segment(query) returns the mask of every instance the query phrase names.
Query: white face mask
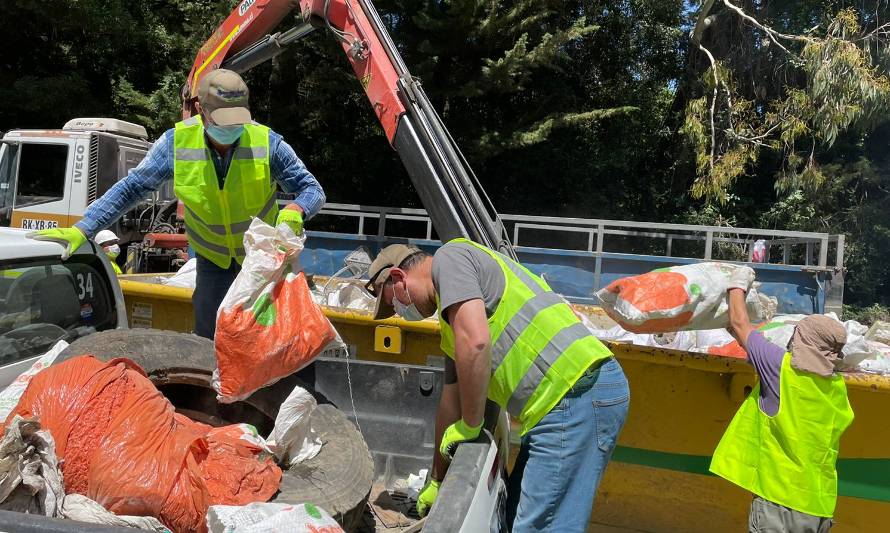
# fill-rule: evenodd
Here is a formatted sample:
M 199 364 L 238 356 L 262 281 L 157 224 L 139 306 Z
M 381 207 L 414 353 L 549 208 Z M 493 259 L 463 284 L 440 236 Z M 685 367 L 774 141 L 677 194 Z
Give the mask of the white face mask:
M 120 253 L 120 249 L 119 245 L 116 244 L 105 247 L 104 250 L 109 258 L 114 259 L 118 257 Z
M 407 305 L 402 303 L 394 294 L 392 302 L 395 312 L 404 319 L 408 321 L 420 321 L 426 318 L 416 307 L 414 303 L 411 303 Z

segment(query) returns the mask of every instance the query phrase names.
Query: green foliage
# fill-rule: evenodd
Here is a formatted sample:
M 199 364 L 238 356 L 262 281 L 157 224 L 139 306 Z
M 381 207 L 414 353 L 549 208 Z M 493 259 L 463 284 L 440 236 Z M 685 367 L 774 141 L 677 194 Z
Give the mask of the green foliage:
M 143 123 L 153 135 L 170 127 L 179 107 L 178 92 L 191 65 L 196 49 L 235 1 L 194 0 L 189 2 L 132 2 L 125 0 L 45 0 L 9 0 L 4 2 L 4 15 L 0 20 L 0 104 L 0 126 L 4 129 L 28 127 L 43 128 L 59 127 L 75 116 L 114 116 Z
M 827 180 L 814 157 L 816 147 L 831 148 L 840 133 L 851 130 L 860 131 L 873 125 L 875 117 L 882 115 L 890 105 L 890 79 L 877 68 L 871 55 L 869 41 L 875 34 L 863 35 L 859 23 L 860 14 L 851 8 L 839 10 L 822 35 L 789 36 L 775 32 L 766 23 L 760 28 L 752 27 L 751 32 L 774 36 L 749 52 L 767 59 L 770 65 L 778 64 L 788 71 L 789 82 L 781 86 L 773 98 L 746 98 L 733 83 L 735 58 L 727 58 L 728 63 L 716 62 L 702 76 L 701 97 L 688 101 L 683 131 L 694 146 L 698 176 L 692 188 L 693 195 L 722 201 L 726 192 L 738 178 L 748 173 L 764 150 L 780 152 L 785 157 L 776 186 L 784 191 L 802 188 L 817 189 Z M 765 50 L 770 41 L 783 48 L 784 54 L 780 58 Z M 735 48 L 727 53 L 747 57 Z M 714 39 L 719 29 L 709 29 Z
M 866 325 L 871 325 L 878 321 L 890 321 L 890 306 L 878 304 L 873 304 L 869 306 L 865 306 L 843 305 L 843 320 L 854 320 Z
M 759 22 L 760 28 L 717 0 L 701 43 L 714 57 L 714 62 L 688 38 L 699 6 L 682 0 L 379 0 L 375 3 L 413 75 L 419 80 L 500 212 L 643 220 L 845 233 L 846 300 L 856 306 L 890 305 L 890 149 L 888 32 L 881 21 L 890 20 L 890 7 L 876 1 L 851 4 L 843 0 L 729 1 Z M 156 136 L 179 119 L 179 91 L 197 50 L 238 1 L 6 0 L 0 27 L 0 129 L 57 127 L 74 116 L 115 116 L 143 123 Z M 384 135 L 338 43 L 323 28 L 247 75 L 254 117 L 284 135 L 325 188 L 330 201 L 371 205 L 418 206 L 412 184 Z M 727 243 L 715 245 L 717 257 L 743 258 L 745 250 Z M 292 26 L 296 17 L 287 17 L 280 30 Z M 382 194 L 380 181 L 391 184 Z

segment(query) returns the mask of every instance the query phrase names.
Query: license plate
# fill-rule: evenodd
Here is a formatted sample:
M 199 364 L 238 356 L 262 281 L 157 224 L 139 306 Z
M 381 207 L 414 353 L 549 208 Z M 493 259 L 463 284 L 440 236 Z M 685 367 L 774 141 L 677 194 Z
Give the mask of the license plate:
M 24 229 L 33 230 L 39 230 L 55 228 L 59 226 L 59 222 L 52 220 L 28 219 L 22 219 L 21 227 Z

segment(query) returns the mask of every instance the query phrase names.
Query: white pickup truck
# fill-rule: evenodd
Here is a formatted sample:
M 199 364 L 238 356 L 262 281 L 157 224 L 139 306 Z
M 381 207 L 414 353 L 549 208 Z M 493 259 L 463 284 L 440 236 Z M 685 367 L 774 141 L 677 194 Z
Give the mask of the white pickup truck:
M 270 430 L 279 406 L 296 383 L 312 389 L 321 403 L 315 413 L 324 445 L 319 456 L 285 471 L 276 502 L 311 502 L 329 511 L 347 531 L 389 531 L 476 532 L 505 531 L 504 514 L 505 492 L 504 475 L 508 442 L 506 417 L 494 404 L 489 406 L 487 430 L 477 442 L 460 446 L 426 523 L 417 520 L 410 497 L 402 490 L 400 481 L 430 464 L 433 452 L 434 417 L 443 383 L 442 368 L 361 361 L 344 358 L 321 358 L 308 369 L 257 392 L 245 401 L 226 405 L 217 403 L 209 379 L 215 363 L 212 342 L 193 335 L 148 329 L 128 329 L 122 292 L 105 255 L 91 242 L 63 262 L 61 245 L 28 239 L 24 230 L 0 228 L 0 389 L 4 388 L 61 339 L 72 343 L 56 361 L 88 352 L 102 359 L 125 356 L 139 363 L 179 412 L 213 426 L 241 422 L 254 424 L 263 435 Z M 0 531 L 69 532 L 127 530 L 0 511 Z M 361 406 L 361 434 L 348 415 L 354 415 L 354 405 Z

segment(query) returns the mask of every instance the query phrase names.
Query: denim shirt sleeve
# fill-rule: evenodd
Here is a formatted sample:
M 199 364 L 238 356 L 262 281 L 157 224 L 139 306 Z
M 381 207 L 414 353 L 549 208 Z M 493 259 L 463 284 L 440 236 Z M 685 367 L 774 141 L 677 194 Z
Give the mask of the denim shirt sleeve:
M 298 194 L 294 202 L 304 210 L 304 218 L 308 220 L 320 211 L 326 200 L 325 194 L 320 184 L 299 158 L 292 147 L 276 132 L 270 130 L 270 148 L 272 152 L 270 163 L 270 168 L 273 178 L 280 185 L 284 192 Z
M 113 186 L 101 197 L 91 204 L 86 211 L 83 218 L 74 225 L 91 238 L 100 230 L 110 225 L 141 201 L 150 193 L 157 190 L 162 184 L 173 177 L 173 129 L 169 129 L 155 142 L 139 165 L 129 171 L 128 175 Z

